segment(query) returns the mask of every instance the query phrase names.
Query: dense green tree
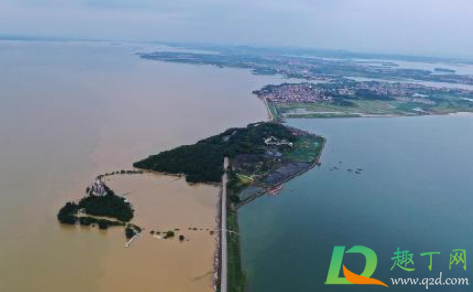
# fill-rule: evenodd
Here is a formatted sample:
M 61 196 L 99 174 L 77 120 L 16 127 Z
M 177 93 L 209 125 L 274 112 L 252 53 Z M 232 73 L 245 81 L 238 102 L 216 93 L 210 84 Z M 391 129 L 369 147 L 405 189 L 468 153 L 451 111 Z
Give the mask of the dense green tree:
M 79 208 L 77 204 L 73 202 L 67 202 L 59 211 L 57 217 L 60 222 L 64 224 L 75 224 L 78 220 L 76 216 L 77 212 Z
M 264 139 L 273 136 L 279 139 L 283 139 L 294 142 L 297 138 L 290 129 L 282 125 L 275 123 L 257 123 L 248 125 L 246 128 L 231 128 L 222 133 L 200 141 L 197 144 L 181 146 L 171 150 L 162 152 L 156 155 L 152 155 L 145 159 L 134 163 L 134 167 L 168 173 L 177 174 L 185 174 L 187 182 L 220 182 L 223 174 L 223 161 L 225 156 L 232 158 L 242 154 L 265 154 L 265 147 Z
M 125 198 L 116 195 L 112 192 L 108 192 L 108 194 L 104 196 L 87 196 L 80 200 L 79 204 L 79 208 L 84 209 L 87 214 L 98 216 L 102 216 L 119 219 L 117 220 L 128 222 L 133 218 L 134 211 L 130 203 L 125 200 Z

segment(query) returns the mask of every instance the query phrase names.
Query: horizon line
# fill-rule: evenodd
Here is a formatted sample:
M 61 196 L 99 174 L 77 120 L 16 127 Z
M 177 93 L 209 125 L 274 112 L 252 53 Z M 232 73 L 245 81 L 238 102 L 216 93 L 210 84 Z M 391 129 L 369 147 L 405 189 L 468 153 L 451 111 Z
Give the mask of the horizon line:
M 394 52 L 386 52 L 360 51 L 344 49 L 321 48 L 306 46 L 297 46 L 293 47 L 287 46 L 269 45 L 265 46 L 261 45 L 235 44 L 212 42 L 178 41 L 152 40 L 109 39 L 104 38 L 82 37 L 57 36 L 13 34 L 4 34 L 0 33 L 0 40 L 23 41 L 51 41 L 62 42 L 66 41 L 101 42 L 115 42 L 138 43 L 149 43 L 162 44 L 175 47 L 189 46 L 233 48 L 245 48 L 259 50 L 291 50 L 309 53 L 333 53 L 351 55 L 351 57 L 380 58 L 386 58 L 387 60 L 412 58 L 421 59 L 415 61 L 428 63 L 437 62 L 460 62 L 473 64 L 473 57 L 436 55 L 431 54 L 425 55 Z

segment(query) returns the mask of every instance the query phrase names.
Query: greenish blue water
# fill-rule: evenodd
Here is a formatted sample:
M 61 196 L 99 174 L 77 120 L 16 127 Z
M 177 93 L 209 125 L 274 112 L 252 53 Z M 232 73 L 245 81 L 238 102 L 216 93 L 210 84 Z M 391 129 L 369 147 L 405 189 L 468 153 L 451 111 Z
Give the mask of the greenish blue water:
M 385 288 L 380 286 L 324 285 L 334 245 L 345 245 L 348 249 L 355 245 L 364 245 L 374 250 L 378 257 L 378 265 L 373 277 L 387 283 L 390 291 L 415 291 L 426 290 L 423 286 L 392 286 L 390 277 L 437 278 L 442 271 L 443 277 L 468 277 L 473 286 L 473 263 L 465 272 L 460 265 L 449 268 L 449 254 L 454 249 L 467 249 L 467 260 L 473 261 L 473 116 L 468 116 L 440 117 L 370 119 L 290 120 L 290 125 L 321 134 L 328 139 L 322 158 L 323 165 L 287 183 L 278 197 L 264 197 L 242 208 L 239 215 L 243 258 L 249 279 L 249 292 L 326 291 L 380 291 Z M 390 272 L 393 262 L 391 258 L 397 247 L 412 252 L 415 271 L 407 272 L 396 267 Z M 360 274 L 366 262 L 361 254 L 345 255 L 343 263 L 353 272 Z M 432 286 L 428 291 L 468 291 L 471 286 Z M 434 257 L 432 271 L 428 270 L 429 257 L 421 257 L 418 253 L 440 251 L 440 255 Z M 362 168 L 360 176 L 346 170 Z M 336 165 L 340 170 L 329 170 Z

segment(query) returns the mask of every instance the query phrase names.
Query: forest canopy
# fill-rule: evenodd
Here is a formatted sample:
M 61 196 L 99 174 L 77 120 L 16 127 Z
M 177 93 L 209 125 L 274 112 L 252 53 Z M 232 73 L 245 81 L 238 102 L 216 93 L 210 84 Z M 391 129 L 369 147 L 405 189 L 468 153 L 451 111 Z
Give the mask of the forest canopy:
M 187 182 L 220 182 L 224 171 L 223 166 L 224 157 L 234 158 L 238 155 L 245 154 L 261 154 L 265 152 L 265 144 L 264 139 L 272 136 L 278 139 L 294 142 L 298 139 L 288 128 L 280 124 L 267 122 L 251 124 L 244 128 L 231 128 L 222 133 L 200 141 L 195 144 L 182 146 L 150 156 L 143 160 L 134 163 L 134 167 L 172 174 L 185 174 Z

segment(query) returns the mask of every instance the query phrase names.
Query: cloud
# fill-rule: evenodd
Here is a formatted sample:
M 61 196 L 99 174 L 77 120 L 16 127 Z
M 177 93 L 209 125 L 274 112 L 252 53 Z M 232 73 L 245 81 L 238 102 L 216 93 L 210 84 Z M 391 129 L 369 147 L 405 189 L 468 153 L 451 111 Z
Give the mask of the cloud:
M 1 0 L 0 5 L 0 33 L 55 35 L 79 37 L 160 40 L 260 45 L 297 46 L 370 51 L 413 53 L 444 55 L 473 55 L 473 40 L 469 36 L 469 28 L 473 27 L 473 7 L 468 0 L 322 0 L 117 0 Z

